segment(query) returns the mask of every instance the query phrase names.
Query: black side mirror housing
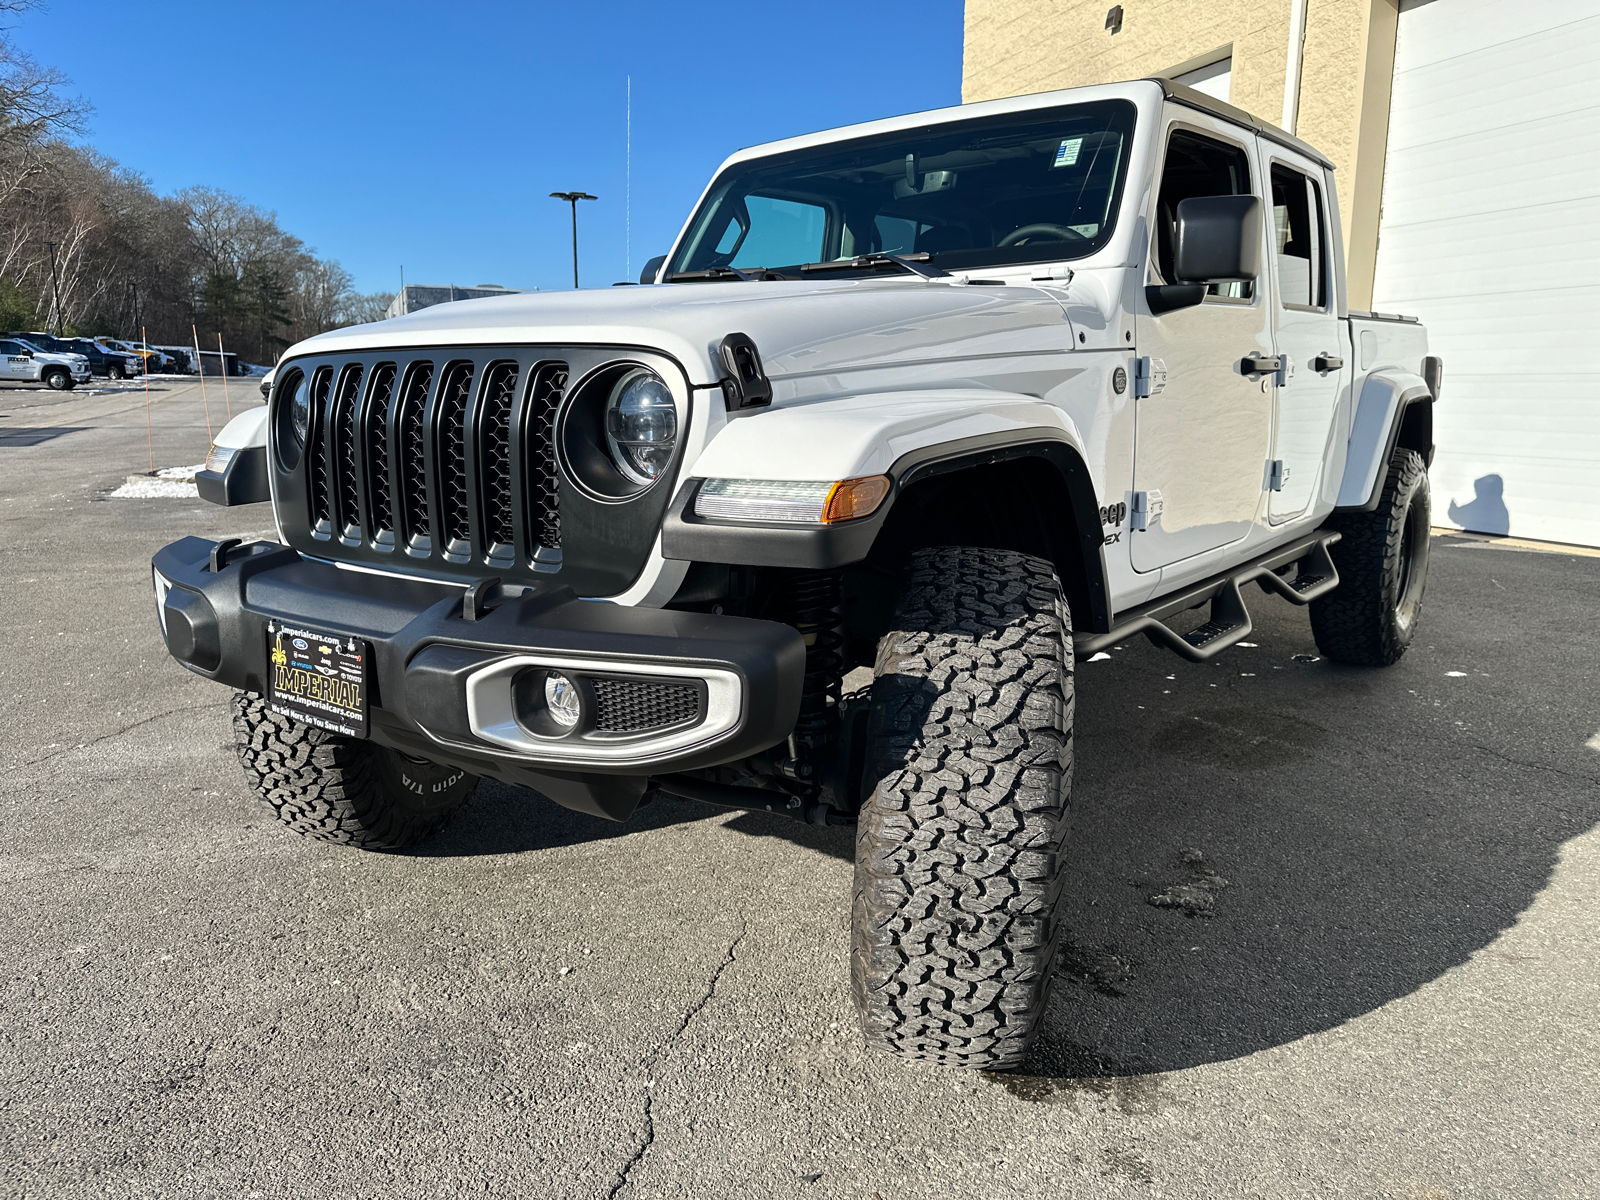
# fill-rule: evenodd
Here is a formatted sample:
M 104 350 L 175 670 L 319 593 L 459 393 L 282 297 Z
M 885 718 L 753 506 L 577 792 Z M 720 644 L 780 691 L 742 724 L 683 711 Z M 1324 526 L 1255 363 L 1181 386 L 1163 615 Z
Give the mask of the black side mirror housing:
M 666 255 L 659 255 L 649 259 L 641 270 L 638 282 L 642 285 L 653 284 L 657 282 L 657 275 L 666 260 Z
M 1258 275 L 1262 226 L 1262 205 L 1257 197 L 1249 195 L 1190 197 L 1177 204 L 1174 244 L 1174 273 L 1178 282 L 1194 284 L 1253 280 Z

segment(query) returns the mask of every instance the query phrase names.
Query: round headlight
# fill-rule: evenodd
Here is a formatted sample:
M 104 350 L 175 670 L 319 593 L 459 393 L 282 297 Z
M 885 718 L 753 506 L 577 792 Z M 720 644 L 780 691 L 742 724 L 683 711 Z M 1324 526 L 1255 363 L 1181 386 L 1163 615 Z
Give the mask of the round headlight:
M 296 382 L 288 403 L 289 426 L 297 447 L 304 447 L 309 427 L 311 410 L 310 399 L 310 384 L 308 378 L 302 374 Z
M 660 476 L 671 462 L 677 433 L 676 406 L 670 390 L 656 374 L 643 368 L 627 371 L 613 386 L 604 416 L 604 429 L 608 449 L 618 469 L 635 484 L 648 485 Z

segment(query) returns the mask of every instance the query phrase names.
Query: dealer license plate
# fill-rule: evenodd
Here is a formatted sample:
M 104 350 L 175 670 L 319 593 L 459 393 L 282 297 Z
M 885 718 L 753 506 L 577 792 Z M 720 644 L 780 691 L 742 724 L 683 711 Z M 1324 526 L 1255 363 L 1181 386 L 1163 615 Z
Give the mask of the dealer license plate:
M 300 722 L 344 736 L 366 737 L 368 729 L 367 698 L 367 669 L 371 649 L 360 639 L 269 622 L 267 629 L 269 667 L 266 699 L 270 710 Z

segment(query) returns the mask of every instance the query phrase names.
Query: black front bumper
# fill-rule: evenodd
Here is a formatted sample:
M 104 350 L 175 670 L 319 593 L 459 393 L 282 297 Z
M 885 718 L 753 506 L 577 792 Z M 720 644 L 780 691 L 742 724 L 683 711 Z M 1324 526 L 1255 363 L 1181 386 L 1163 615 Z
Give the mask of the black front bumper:
M 339 568 L 273 543 L 235 544 L 188 537 L 163 548 L 152 561 L 163 635 L 172 656 L 194 673 L 238 689 L 262 693 L 268 676 L 267 624 L 273 620 L 364 640 L 371 646 L 369 685 L 370 738 L 383 745 L 477 774 L 536 788 L 568 807 L 621 820 L 632 813 L 650 776 L 702 768 L 743 758 L 785 740 L 796 723 L 805 664 L 805 643 L 792 627 L 774 622 L 582 601 L 565 586 L 548 585 L 502 595 L 491 588 L 476 605 L 459 585 Z M 709 681 L 714 698 L 699 717 L 706 736 L 681 725 L 670 738 L 626 735 L 604 743 L 547 745 L 512 722 L 486 727 L 487 689 L 509 684 L 520 660 L 529 656 L 571 674 L 644 679 L 668 676 Z

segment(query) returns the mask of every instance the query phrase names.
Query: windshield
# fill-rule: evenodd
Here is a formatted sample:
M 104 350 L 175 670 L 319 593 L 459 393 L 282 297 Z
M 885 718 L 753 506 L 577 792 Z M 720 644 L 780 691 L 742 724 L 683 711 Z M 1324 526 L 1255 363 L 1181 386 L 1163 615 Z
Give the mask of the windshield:
M 1127 101 L 1106 101 L 928 127 L 738 164 L 717 181 L 666 272 L 671 273 L 727 268 L 780 270 L 876 253 L 924 254 L 944 269 L 1082 257 L 1100 248 L 1112 233 L 1134 126 L 1135 107 Z

